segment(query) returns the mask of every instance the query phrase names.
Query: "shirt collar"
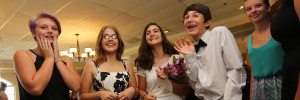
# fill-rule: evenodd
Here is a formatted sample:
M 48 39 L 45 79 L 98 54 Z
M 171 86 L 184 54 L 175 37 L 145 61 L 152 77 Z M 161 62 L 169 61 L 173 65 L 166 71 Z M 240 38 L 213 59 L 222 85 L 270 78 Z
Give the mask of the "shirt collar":
M 201 39 L 203 41 L 206 43 L 207 43 L 209 35 L 211 34 L 211 31 L 207 29 L 202 36 Z M 199 41 L 198 42 L 194 41 L 193 44 L 196 45 L 197 45 Z

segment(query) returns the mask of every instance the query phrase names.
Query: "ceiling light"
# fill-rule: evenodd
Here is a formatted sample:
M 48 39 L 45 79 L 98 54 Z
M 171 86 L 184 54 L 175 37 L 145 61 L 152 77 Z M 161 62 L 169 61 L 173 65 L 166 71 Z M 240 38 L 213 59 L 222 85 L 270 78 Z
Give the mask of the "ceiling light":
M 164 33 L 168 33 L 169 31 L 170 30 L 165 30 Z
M 94 57 L 95 53 L 95 51 L 92 51 L 92 48 L 85 48 L 84 52 L 85 51 L 86 52 L 82 53 L 80 52 L 80 48 L 78 38 L 79 34 L 77 33 L 75 34 L 77 38 L 77 47 L 75 48 L 70 48 L 68 53 L 68 51 L 61 51 L 60 54 L 62 56 L 67 56 L 71 58 L 76 62 L 85 61 L 89 59 L 92 59 Z
M 240 6 L 239 9 L 243 9 L 244 7 L 245 6 Z

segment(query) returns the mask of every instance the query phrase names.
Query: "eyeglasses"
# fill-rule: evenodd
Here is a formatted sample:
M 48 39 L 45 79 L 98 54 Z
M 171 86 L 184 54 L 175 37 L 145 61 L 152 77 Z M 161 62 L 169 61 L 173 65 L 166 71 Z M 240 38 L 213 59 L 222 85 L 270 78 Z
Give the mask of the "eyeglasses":
M 109 38 L 113 39 L 117 39 L 118 37 L 116 36 L 119 36 L 115 34 L 110 36 L 110 35 L 105 34 L 103 37 L 103 39 L 109 39 Z

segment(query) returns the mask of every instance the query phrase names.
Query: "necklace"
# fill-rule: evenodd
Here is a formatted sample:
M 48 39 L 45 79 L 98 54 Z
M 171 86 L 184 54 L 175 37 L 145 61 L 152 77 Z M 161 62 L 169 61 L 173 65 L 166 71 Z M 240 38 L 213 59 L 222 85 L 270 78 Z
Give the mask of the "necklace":
M 35 54 L 41 57 L 43 57 L 43 55 L 35 49 L 31 49 Z

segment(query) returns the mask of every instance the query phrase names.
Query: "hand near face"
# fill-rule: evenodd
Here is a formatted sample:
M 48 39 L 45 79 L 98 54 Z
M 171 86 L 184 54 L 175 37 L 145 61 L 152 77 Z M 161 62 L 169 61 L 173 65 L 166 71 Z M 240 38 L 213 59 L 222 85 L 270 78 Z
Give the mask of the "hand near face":
M 157 76 L 158 77 L 162 79 L 166 79 L 167 77 L 167 75 L 164 69 L 160 67 L 159 66 L 156 70 Z
M 189 39 L 185 39 L 181 38 L 182 39 L 178 39 L 177 43 L 176 41 L 174 47 L 177 52 L 184 54 L 190 54 L 195 53 L 195 47 L 194 46 Z
M 131 99 L 133 96 L 135 92 L 135 89 L 133 87 L 129 87 L 131 88 L 128 88 L 124 91 L 119 94 L 118 95 L 119 100 L 131 100 Z
M 144 96 L 144 100 L 156 100 L 156 96 L 154 94 L 150 93 L 148 93 L 148 94 Z
M 42 53 L 41 51 L 42 55 L 46 58 L 44 59 L 48 58 L 52 58 L 53 60 L 54 57 L 53 50 L 49 41 L 49 39 L 48 41 L 45 37 L 41 36 L 37 36 L 37 39 L 38 45 L 41 49 Z
M 117 100 L 118 99 L 118 95 L 115 93 L 108 91 L 99 91 L 100 97 L 99 95 L 100 99 L 101 100 Z
M 54 54 L 55 62 L 57 61 L 55 60 L 59 60 L 59 53 L 58 46 L 57 37 L 54 37 L 54 42 L 53 40 L 52 46 Z

